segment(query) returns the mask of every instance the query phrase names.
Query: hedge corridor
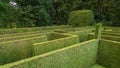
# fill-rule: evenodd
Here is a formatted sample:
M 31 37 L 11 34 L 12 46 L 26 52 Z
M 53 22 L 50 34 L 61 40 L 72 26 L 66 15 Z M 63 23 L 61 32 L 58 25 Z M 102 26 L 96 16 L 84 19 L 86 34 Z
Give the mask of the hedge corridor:
M 94 27 L 73 27 L 68 25 L 58 26 L 49 26 L 43 27 L 29 28 L 9 29 L 1 29 L 0 32 L 0 68 L 120 68 L 120 28 L 118 27 L 111 27 L 101 26 L 103 25 L 99 23 Z

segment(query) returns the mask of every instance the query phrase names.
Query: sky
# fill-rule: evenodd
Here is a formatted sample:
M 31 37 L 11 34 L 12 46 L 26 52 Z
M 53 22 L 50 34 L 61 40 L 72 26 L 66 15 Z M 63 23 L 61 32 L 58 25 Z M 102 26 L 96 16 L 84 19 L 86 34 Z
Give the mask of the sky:
M 12 0 L 10 0 L 9 4 L 10 2 L 10 5 L 15 6 L 18 4 Z

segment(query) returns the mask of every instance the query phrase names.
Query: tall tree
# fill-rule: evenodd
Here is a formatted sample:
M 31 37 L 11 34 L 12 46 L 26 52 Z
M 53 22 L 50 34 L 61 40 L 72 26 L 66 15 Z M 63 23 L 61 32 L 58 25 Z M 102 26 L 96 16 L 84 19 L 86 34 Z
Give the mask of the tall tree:
M 27 21 L 31 22 L 33 24 L 36 26 L 43 26 L 53 24 L 51 23 L 53 18 L 53 17 L 55 14 L 55 10 L 53 6 L 53 1 L 51 0 L 14 0 L 18 3 L 19 7 L 20 8 L 24 10 L 24 12 L 25 12 L 27 13 L 23 14 L 23 18 L 21 19 L 24 19 L 24 20 L 20 20 L 21 21 L 26 23 L 26 22 Z M 29 11 L 27 12 L 25 11 L 28 11 L 23 9 L 29 9 Z M 23 21 L 25 20 L 26 20 L 26 21 Z
M 11 28 L 15 27 L 16 23 L 14 22 L 17 22 L 18 18 L 18 14 L 20 14 L 16 12 L 18 12 L 16 8 L 10 5 L 9 0 L 3 0 L 5 1 L 0 1 L 0 9 L 1 7 L 0 14 L 0 18 L 1 16 L 0 21 L 0 26 L 6 28 Z
M 111 19 L 113 23 L 111 24 L 115 26 L 120 26 L 120 0 L 116 0 L 111 4 L 113 5 L 112 9 L 112 13 L 114 13 L 110 16 L 112 16 Z

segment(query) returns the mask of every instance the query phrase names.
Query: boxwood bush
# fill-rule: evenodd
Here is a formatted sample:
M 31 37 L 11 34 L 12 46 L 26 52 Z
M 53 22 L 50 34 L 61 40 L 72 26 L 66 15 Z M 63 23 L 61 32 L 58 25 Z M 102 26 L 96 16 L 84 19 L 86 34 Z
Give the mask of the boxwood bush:
M 95 23 L 93 12 L 90 10 L 76 10 L 78 11 L 73 11 L 70 13 L 68 23 L 71 25 L 76 27 L 77 25 L 77 27 L 82 26 L 86 26 L 91 24 L 91 25 Z
M 24 39 L 11 41 L 5 42 L 0 42 L 0 65 L 1 65 L 13 62 L 23 59 L 30 57 L 33 55 L 32 48 L 33 48 L 32 45 L 34 43 L 47 41 L 47 36 L 40 36 L 36 37 L 28 38 Z
M 51 51 L 51 52 L 40 55 L 25 59 L 26 60 L 23 60 L 13 63 L 8 64 L 1 67 L 2 68 L 89 68 L 93 66 L 95 63 L 96 65 L 97 52 L 98 48 L 97 50 L 98 46 L 98 41 L 95 39 L 88 41 L 81 43 L 80 43 L 67 47 L 53 51 Z

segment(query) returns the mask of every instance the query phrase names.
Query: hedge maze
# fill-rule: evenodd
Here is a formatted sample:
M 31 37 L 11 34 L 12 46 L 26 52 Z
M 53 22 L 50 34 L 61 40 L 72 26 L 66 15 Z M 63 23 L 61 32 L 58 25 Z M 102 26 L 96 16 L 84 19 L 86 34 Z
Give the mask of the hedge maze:
M 12 29 L 4 29 L 0 30 L 0 68 L 120 68 L 120 30 L 119 26 L 116 30 L 116 27 L 104 27 L 100 25 L 102 24 L 99 24 L 95 26 L 97 27 L 74 27 L 74 28 L 70 26 L 54 26 L 42 27 L 32 28 Z

